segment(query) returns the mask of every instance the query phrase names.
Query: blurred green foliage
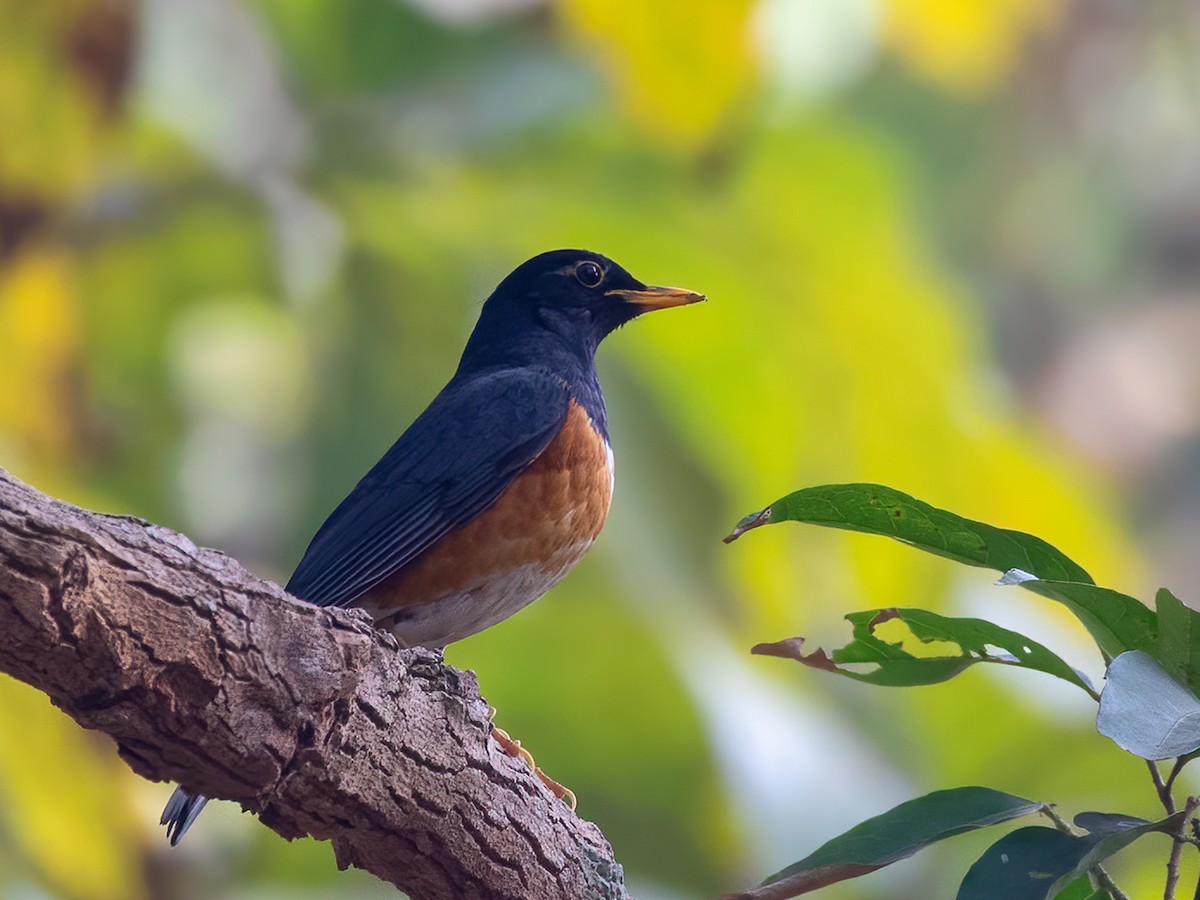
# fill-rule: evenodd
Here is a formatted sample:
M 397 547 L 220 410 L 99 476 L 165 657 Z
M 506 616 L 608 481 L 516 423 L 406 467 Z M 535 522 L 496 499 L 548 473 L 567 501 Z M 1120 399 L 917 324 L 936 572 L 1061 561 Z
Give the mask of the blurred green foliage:
M 979 781 L 1026 796 L 1136 810 L 1141 774 L 1092 740 L 1087 701 L 1038 692 L 1024 678 L 980 673 L 904 696 L 781 672 L 745 653 L 750 644 L 798 633 L 834 636 L 847 610 L 914 602 L 951 612 L 1003 605 L 1013 618 L 1048 617 L 1062 650 L 1087 646 L 1067 617 L 955 579 L 948 565 L 856 536 L 777 533 L 728 549 L 719 540 L 743 509 L 794 484 L 862 480 L 890 483 L 977 518 L 1043 533 L 1116 585 L 1135 576 L 1135 556 L 1114 520 L 1103 484 L 1024 421 L 997 381 L 977 302 L 938 248 L 954 244 L 955 207 L 929 173 L 979 175 L 963 158 L 983 143 L 969 124 L 993 115 L 1029 36 L 1054 28 L 1059 4 L 1028 0 L 981 5 L 919 0 L 819 4 L 834 37 L 818 49 L 803 39 L 821 31 L 788 0 L 657 2 L 619 8 L 593 0 L 243 0 L 0 0 L 0 464 L 45 490 L 81 504 L 165 522 L 281 581 L 324 516 L 449 377 L 481 299 L 518 262 L 549 247 L 586 246 L 611 255 L 641 278 L 704 290 L 712 303 L 635 323 L 601 352 L 619 474 L 613 514 L 598 547 L 564 585 L 512 621 L 449 649 L 450 662 L 474 669 L 503 726 L 522 739 L 611 839 L 638 896 L 703 896 L 748 884 L 847 826 L 924 789 Z M 285 843 L 247 818 L 215 810 L 169 855 L 154 825 L 168 789 L 138 783 L 104 741 L 82 734 L 35 694 L 3 680 L 0 702 L 0 895 L 87 898 L 387 895 L 365 875 L 336 872 L 326 846 Z M 828 896 L 927 897 L 953 883 L 934 854 Z

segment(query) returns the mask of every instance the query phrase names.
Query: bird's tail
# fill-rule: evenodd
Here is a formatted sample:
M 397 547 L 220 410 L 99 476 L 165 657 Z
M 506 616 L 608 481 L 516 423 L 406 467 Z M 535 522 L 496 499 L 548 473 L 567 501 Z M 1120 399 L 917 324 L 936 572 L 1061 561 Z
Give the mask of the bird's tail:
M 165 807 L 160 820 L 160 825 L 165 825 L 171 846 L 175 846 L 187 831 L 208 802 L 208 798 L 200 794 L 190 794 L 181 787 L 177 787 Z

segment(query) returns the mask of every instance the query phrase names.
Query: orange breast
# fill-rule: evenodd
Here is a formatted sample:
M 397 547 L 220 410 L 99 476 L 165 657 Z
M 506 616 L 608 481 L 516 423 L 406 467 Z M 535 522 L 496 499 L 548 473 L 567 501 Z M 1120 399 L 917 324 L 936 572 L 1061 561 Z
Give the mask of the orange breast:
M 522 608 L 556 583 L 576 564 L 600 532 L 611 502 L 612 480 L 611 457 L 603 437 L 596 431 L 584 409 L 572 400 L 563 429 L 525 471 L 512 482 L 489 508 L 445 537 L 357 601 L 406 643 L 438 647 L 486 628 Z

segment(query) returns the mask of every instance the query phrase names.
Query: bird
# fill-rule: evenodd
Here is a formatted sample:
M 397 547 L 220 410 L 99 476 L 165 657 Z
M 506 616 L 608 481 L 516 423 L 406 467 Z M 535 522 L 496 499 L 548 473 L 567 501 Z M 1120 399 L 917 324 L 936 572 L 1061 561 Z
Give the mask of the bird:
M 285 587 L 297 599 L 325 607 L 359 607 L 371 613 L 377 627 L 390 631 L 403 646 L 439 649 L 498 623 L 546 593 L 577 564 L 596 539 L 607 515 L 616 483 L 606 409 L 595 365 L 596 350 L 606 336 L 646 312 L 697 303 L 706 296 L 683 288 L 646 285 L 608 257 L 587 250 L 560 249 L 536 255 L 513 270 L 485 300 L 452 379 L 322 523 Z M 208 800 L 179 786 L 160 817 L 172 846 L 178 844 Z

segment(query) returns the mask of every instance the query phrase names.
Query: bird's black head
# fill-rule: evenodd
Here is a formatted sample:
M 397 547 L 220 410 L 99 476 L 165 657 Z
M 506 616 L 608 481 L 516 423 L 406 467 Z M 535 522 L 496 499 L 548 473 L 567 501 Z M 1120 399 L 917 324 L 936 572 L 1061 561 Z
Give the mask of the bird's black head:
M 589 365 L 601 340 L 615 329 L 643 313 L 701 301 L 704 296 L 682 288 L 646 286 L 618 264 L 600 254 L 582 250 L 558 250 L 541 254 L 520 265 L 501 282 L 484 304 L 480 318 L 464 352 L 460 370 L 507 362 L 549 362 L 562 349 Z

